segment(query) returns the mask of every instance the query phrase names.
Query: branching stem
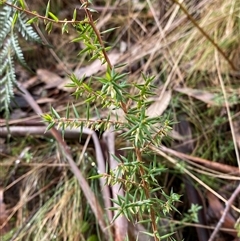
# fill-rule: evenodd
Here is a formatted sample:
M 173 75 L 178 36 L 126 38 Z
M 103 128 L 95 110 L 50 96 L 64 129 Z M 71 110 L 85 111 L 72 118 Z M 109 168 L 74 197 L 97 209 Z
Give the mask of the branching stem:
M 160 239 L 157 235 L 158 231 L 157 232 L 156 218 L 155 213 L 151 205 L 150 208 L 150 215 L 152 228 L 154 236 L 154 240 L 156 241 L 160 241 Z M 142 186 L 143 186 L 146 197 L 148 200 L 150 199 L 149 186 L 145 179 L 144 180 L 145 172 L 142 166 L 140 165 L 139 169 L 142 180 Z M 139 163 L 142 163 L 142 157 L 140 149 L 136 147 L 135 150 L 135 154 L 136 152 L 137 159 Z
M 22 8 L 7 2 L 4 2 L 4 4 L 10 6 L 10 7 L 22 12 L 27 13 L 25 14 L 30 15 L 49 22 L 56 23 L 65 24 L 67 23 L 72 24 L 83 23 L 81 24 L 86 23 L 90 23 L 83 20 L 79 21 L 73 20 L 59 20 L 57 21 L 55 20 L 41 15 L 36 12 L 28 11 L 30 10 L 24 9 Z
M 89 23 L 93 29 L 102 48 L 102 52 L 107 63 L 109 68 L 112 70 L 113 67 L 107 53 L 99 31 L 96 27 L 96 26 L 93 20 L 92 15 L 89 9 L 88 8 L 88 1 L 80 0 L 80 1 L 84 7 L 84 9 L 88 18 L 89 22 Z M 121 107 L 125 114 L 126 112 L 127 114 L 127 105 L 123 102 L 121 101 L 120 103 Z
M 84 7 L 85 11 L 89 21 L 89 23 L 93 29 L 93 30 L 95 33 L 102 48 L 102 52 L 107 63 L 109 68 L 112 69 L 113 67 L 105 49 L 104 44 L 101 37 L 99 30 L 97 29 L 92 17 L 92 15 L 88 8 L 88 1 L 80 0 L 80 1 Z M 150 205 L 150 216 L 152 223 L 152 227 L 154 238 L 155 241 L 160 241 L 160 238 L 157 237 L 157 230 L 156 219 L 154 211 L 152 207 Z M 148 183 L 144 180 L 145 172 L 141 165 L 139 171 L 142 179 L 142 183 L 147 200 L 148 199 L 150 199 L 149 187 Z M 139 162 L 142 163 L 142 159 L 141 152 L 140 148 L 137 148 L 136 146 L 135 151 L 136 155 Z M 121 107 L 124 112 L 127 113 L 127 105 L 121 101 Z

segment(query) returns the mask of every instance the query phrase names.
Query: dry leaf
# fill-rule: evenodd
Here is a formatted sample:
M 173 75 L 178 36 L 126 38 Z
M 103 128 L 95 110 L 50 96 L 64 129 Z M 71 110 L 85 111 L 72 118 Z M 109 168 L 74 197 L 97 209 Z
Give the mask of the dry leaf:
M 225 106 L 225 103 L 223 97 L 219 98 L 220 97 L 216 94 L 201 90 L 197 89 L 187 88 L 175 88 L 174 90 L 178 92 L 182 93 L 197 99 L 207 104 L 215 106 Z M 232 102 L 228 104 L 233 106 L 234 102 Z
M 165 91 L 163 94 L 161 99 L 158 98 L 151 104 L 147 110 L 147 115 L 150 117 L 154 117 L 161 116 L 167 108 L 169 104 L 171 99 L 172 93 L 171 91 Z
M 63 84 L 64 79 L 62 78 L 58 75 L 52 72 L 45 69 L 38 69 L 37 71 L 37 75 L 38 79 L 46 84 L 45 89 L 48 89 L 58 87 L 62 82 Z

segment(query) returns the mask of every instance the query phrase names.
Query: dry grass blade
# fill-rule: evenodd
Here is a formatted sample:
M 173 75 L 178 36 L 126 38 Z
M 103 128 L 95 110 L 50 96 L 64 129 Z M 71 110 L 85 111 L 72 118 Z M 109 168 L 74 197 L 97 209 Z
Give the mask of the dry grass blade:
M 218 76 L 220 82 L 221 88 L 223 93 L 226 106 L 227 113 L 230 126 L 232 135 L 232 137 L 235 149 L 236 156 L 238 164 L 239 169 L 240 171 L 240 157 L 237 142 L 235 134 L 234 126 L 233 123 L 230 111 L 228 98 L 226 92 L 223 80 L 221 74 L 220 69 L 220 65 L 219 58 L 216 52 L 215 53 L 216 65 Z
M 106 237 L 109 237 L 109 232 L 107 231 L 106 233 L 106 227 L 107 229 L 106 223 L 104 219 L 103 211 L 96 197 L 89 186 L 89 185 L 80 171 L 73 159 L 66 144 L 62 139 L 58 131 L 54 128 L 53 129 L 52 127 L 51 132 L 54 137 L 58 142 L 60 145 L 62 149 L 62 151 L 70 166 L 73 173 L 77 179 L 81 188 L 84 192 L 84 194 L 86 197 L 92 210 L 98 221 L 99 225 L 101 228 Z M 22 92 L 24 97 L 32 107 L 36 114 L 42 114 L 42 112 L 40 108 L 32 97 L 28 92 L 27 90 L 22 87 L 19 87 Z
M 227 200 L 224 198 L 210 187 L 207 185 L 201 180 L 184 167 L 180 165 L 180 163 L 176 160 L 166 154 L 158 148 L 154 147 L 155 146 L 149 145 L 150 149 L 152 150 L 157 154 L 165 158 L 171 163 L 176 167 L 174 168 L 179 168 L 179 169 L 190 177 L 205 188 L 206 189 L 212 193 L 221 200 L 225 203 L 227 203 Z M 234 206 L 230 206 L 239 213 L 240 213 L 240 209 Z

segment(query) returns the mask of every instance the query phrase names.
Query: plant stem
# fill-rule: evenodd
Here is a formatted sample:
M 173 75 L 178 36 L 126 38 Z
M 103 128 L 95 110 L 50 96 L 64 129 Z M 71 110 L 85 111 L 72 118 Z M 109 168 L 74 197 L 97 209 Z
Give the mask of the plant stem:
M 105 49 L 104 44 L 101 37 L 99 30 L 97 29 L 92 17 L 92 15 L 88 8 L 88 1 L 80 0 L 83 6 L 84 4 L 84 9 L 88 18 L 89 22 L 89 23 L 93 29 L 102 48 L 102 52 L 107 63 L 109 68 L 112 70 L 113 67 L 107 53 Z M 125 114 L 126 112 L 127 114 L 127 105 L 123 102 L 121 101 L 120 103 L 121 107 Z
M 57 21 L 54 19 L 49 18 L 45 16 L 43 16 L 34 11 L 29 11 L 28 9 L 24 9 L 21 7 L 19 7 L 13 4 L 9 3 L 5 1 L 3 4 L 8 5 L 8 6 L 17 10 L 21 12 L 23 12 L 28 15 L 30 15 L 34 17 L 37 17 L 39 19 L 45 20 L 49 22 L 61 24 L 67 24 L 65 23 L 72 24 L 80 23 L 84 24 L 82 23 L 88 23 L 89 25 L 89 22 L 83 20 L 79 21 L 71 20 L 57 20 Z
M 102 52 L 107 63 L 110 69 L 112 69 L 113 66 L 112 65 L 108 56 L 104 47 L 104 44 L 100 35 L 100 33 L 98 29 L 96 27 L 93 20 L 92 15 L 88 8 L 88 1 L 80 0 L 81 3 L 84 4 L 84 9 L 89 21 L 89 23 L 93 29 L 97 37 L 99 42 L 102 47 Z
M 93 29 L 102 48 L 102 52 L 107 63 L 109 68 L 112 69 L 113 67 L 105 49 L 104 44 L 101 37 L 99 30 L 97 29 L 92 17 L 92 15 L 88 8 L 88 1 L 80 0 L 80 1 L 84 7 L 89 23 Z M 152 223 L 152 227 L 154 238 L 155 241 L 160 241 L 160 238 L 157 237 L 157 230 L 156 219 L 154 211 L 152 207 L 150 205 L 150 216 Z M 142 180 L 142 186 L 143 186 L 146 197 L 148 200 L 150 199 L 149 186 L 145 179 L 144 180 L 145 172 L 142 166 L 140 164 L 140 168 L 139 170 Z M 135 150 L 136 155 L 139 162 L 140 163 L 142 163 L 141 151 L 140 149 L 136 147 Z M 121 101 L 120 103 L 121 105 L 122 110 L 126 113 L 127 113 L 127 105 Z
M 156 241 L 160 241 L 160 238 L 158 237 L 157 236 L 158 231 L 157 230 L 156 217 L 153 209 L 150 204 L 150 218 L 152 222 L 152 228 L 154 236 L 154 240 Z M 144 176 L 145 176 L 145 172 L 141 164 L 139 169 L 142 181 L 142 186 L 143 186 L 146 197 L 148 200 L 150 199 L 149 186 L 147 182 L 145 181 Z M 136 152 L 137 159 L 139 163 L 143 163 L 142 162 L 141 150 L 140 149 L 136 147 L 135 150 L 135 154 Z

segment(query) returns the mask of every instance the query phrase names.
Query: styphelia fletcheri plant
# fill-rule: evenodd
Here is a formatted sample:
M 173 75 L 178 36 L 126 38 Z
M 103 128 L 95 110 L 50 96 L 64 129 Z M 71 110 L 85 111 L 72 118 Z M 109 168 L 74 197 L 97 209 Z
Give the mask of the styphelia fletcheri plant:
M 26 26 L 31 23 L 38 22 L 41 17 L 46 25 L 46 30 L 50 33 L 54 23 L 62 24 L 62 34 L 67 33 L 70 25 L 74 28 L 78 35 L 73 41 L 82 43 L 84 47 L 79 54 L 88 54 L 90 61 L 98 59 L 102 64 L 107 66 L 106 73 L 101 76 L 92 76 L 87 79 L 84 77 L 80 79 L 73 74 L 71 76 L 71 82 L 68 86 L 75 89 L 74 94 L 76 99 L 80 98 L 85 100 L 86 108 L 85 117 L 78 118 L 80 115 L 75 107 L 67 109 L 65 117 L 61 117 L 53 107 L 50 114 L 43 114 L 42 119 L 49 124 L 47 130 L 55 126 L 64 131 L 67 127 L 74 128 L 79 128 L 80 133 L 84 126 L 85 127 L 103 132 L 111 128 L 121 138 L 125 141 L 124 156 L 114 156 L 114 159 L 119 163 L 116 168 L 96 176 L 106 179 L 106 185 L 114 185 L 118 182 L 124 190 L 125 196 L 119 195 L 117 199 L 112 200 L 116 205 L 111 209 L 117 211 L 113 219 L 117 219 L 120 215 L 124 215 L 130 222 L 150 222 L 152 231 L 146 232 L 156 240 L 170 236 L 171 234 L 163 234 L 158 224 L 162 216 L 168 215 L 171 210 L 176 210 L 174 203 L 179 200 L 179 195 L 171 192 L 168 196 L 159 185 L 156 177 L 166 170 L 154 157 L 150 165 L 144 161 L 143 156 L 148 155 L 155 156 L 149 148 L 149 145 L 159 146 L 163 137 L 166 136 L 170 129 L 170 121 L 162 116 L 150 116 L 147 112 L 149 106 L 152 102 L 150 98 L 155 95 L 155 87 L 153 84 L 154 77 L 143 73 L 141 77 L 142 81 L 128 82 L 128 73 L 124 71 L 124 64 L 112 65 L 107 52 L 112 48 L 103 44 L 104 33 L 115 30 L 111 29 L 101 32 L 97 29 L 96 24 L 92 17 L 90 1 L 81 1 L 81 7 L 85 12 L 85 18 L 77 21 L 77 14 L 76 9 L 73 13 L 73 18 L 71 21 L 61 20 L 50 11 L 50 2 L 48 3 L 45 16 L 40 17 L 38 14 L 31 12 L 34 17 L 28 21 L 25 21 Z M 20 15 L 16 13 L 27 12 L 23 1 L 8 2 L 2 1 L 3 7 L 14 8 L 16 19 L 21 20 Z M 100 113 L 107 109 L 107 115 L 93 118 L 94 114 L 90 113 L 90 107 L 95 105 L 99 107 L 96 113 Z M 17 49 L 18 55 L 21 60 L 21 51 Z M 75 118 L 70 118 L 70 113 L 74 113 Z M 14 34 L 10 39 L 15 40 Z M 28 26 L 26 30 L 32 30 Z M 35 38 L 37 37 L 30 31 Z M 120 117 L 118 113 L 122 113 Z M 15 81 L 13 77 L 12 82 Z

